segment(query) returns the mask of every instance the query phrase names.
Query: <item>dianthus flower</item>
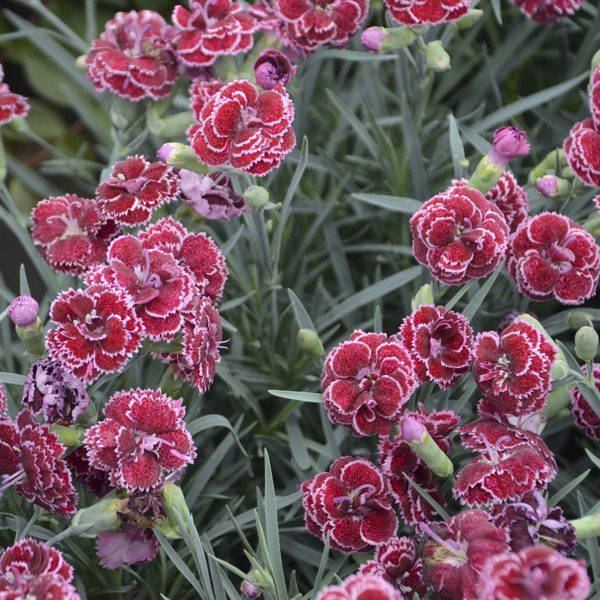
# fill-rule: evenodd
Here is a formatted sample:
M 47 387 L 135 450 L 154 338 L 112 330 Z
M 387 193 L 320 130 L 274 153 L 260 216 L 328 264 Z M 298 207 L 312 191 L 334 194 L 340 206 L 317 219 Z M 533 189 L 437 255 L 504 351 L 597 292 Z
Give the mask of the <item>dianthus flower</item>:
M 386 437 L 381 439 L 378 446 L 378 455 L 381 471 L 390 484 L 393 496 L 400 510 L 402 518 L 406 523 L 413 524 L 429 520 L 436 513 L 431 506 L 406 478 L 408 477 L 426 491 L 441 505 L 445 505 L 445 500 L 440 486 L 429 469 L 424 463 L 413 451 L 408 443 L 399 434 L 392 438 Z M 460 418 L 451 411 L 434 411 L 427 412 L 424 406 L 420 403 L 418 412 L 410 412 L 405 416 L 414 418 L 425 427 L 433 439 L 444 452 L 448 451 L 451 445 L 450 436 L 460 422 Z
M 586 600 L 591 590 L 591 586 L 584 562 L 567 558 L 551 548 L 540 546 L 530 546 L 517 553 L 503 554 L 491 557 L 485 565 L 480 578 L 480 600 Z
M 454 21 L 466 15 L 472 0 L 383 0 L 393 21 L 401 25 L 414 26 L 432 24 L 432 25 Z
M 71 425 L 81 416 L 87 412 L 90 403 L 90 399 L 82 381 L 66 369 L 61 362 L 48 357 L 34 362 L 25 380 L 23 388 L 22 403 L 31 409 L 34 416 L 42 413 L 45 421 L 49 423 L 58 423 L 64 425 Z
M 23 118 L 27 115 L 30 108 L 29 104 L 26 98 L 18 94 L 11 92 L 7 84 L 3 82 L 4 76 L 4 70 L 0 63 L 0 126 L 4 125 L 17 118 Z
M 86 59 L 88 67 L 88 75 L 98 91 L 107 91 L 132 101 L 139 101 L 144 99 L 159 100 L 168 96 L 178 76 L 178 64 L 172 41 L 172 33 L 164 20 L 158 13 L 148 10 L 140 11 L 118 12 L 113 19 L 107 22 L 105 28 L 99 39 L 94 41 Z
M 571 130 L 563 145 L 566 159 L 570 167 L 580 180 L 589 187 L 600 187 L 600 130 L 595 127 L 593 119 L 586 119 L 576 123 Z
M 412 217 L 410 223 L 413 240 L 413 251 L 418 262 L 427 267 L 434 278 L 448 285 L 461 285 L 473 279 L 484 277 L 493 271 L 504 258 L 509 230 L 505 219 L 500 209 L 482 195 L 479 191 L 467 187 L 463 184 L 454 184 L 450 188 L 427 201 Z
M 212 65 L 219 56 L 232 55 L 248 52 L 253 46 L 253 34 L 258 28 L 258 22 L 250 13 L 244 12 L 241 4 L 227 0 L 189 0 L 190 11 L 181 5 L 175 6 L 172 14 L 173 22 L 180 32 L 177 38 L 177 52 L 182 62 L 189 66 L 205 66 Z
M 200 215 L 209 220 L 230 220 L 252 211 L 246 203 L 243 197 L 234 191 L 231 180 L 226 174 L 217 172 L 205 175 L 199 174 L 182 168 L 179 173 L 182 194 L 190 206 Z
M 229 164 L 233 167 L 255 176 L 263 176 L 279 166 L 284 157 L 292 151 L 296 142 L 292 124 L 294 117 L 294 105 L 283 85 L 279 84 L 270 90 L 258 92 L 254 85 L 246 80 L 238 80 L 225 85 L 206 102 L 200 114 L 200 123 L 191 127 L 188 132 L 192 148 L 200 160 L 211 166 Z
M 109 477 L 106 471 L 92 467 L 89 462 L 86 450 L 84 446 L 80 446 L 69 453 L 65 459 L 74 474 L 88 489 L 96 498 L 102 498 L 111 491 L 112 487 L 110 483 Z
M 138 238 L 128 235 L 116 239 L 110 246 L 107 259 L 109 266 L 90 276 L 96 280 L 101 273 L 107 286 L 113 283 L 124 290 L 131 298 L 146 334 L 152 339 L 172 339 L 181 328 L 183 320 L 182 311 L 187 308 L 195 292 L 194 279 L 172 254 L 158 249 L 145 249 Z
M 419 525 L 425 536 L 422 555 L 426 585 L 442 600 L 479 600 L 478 589 L 479 576 L 487 560 L 491 557 L 509 551 L 504 530 L 493 525 L 484 511 L 478 510 L 467 510 L 443 522 L 435 522 Z
M 584 432 L 587 437 L 594 440 L 600 440 L 600 418 L 577 387 L 573 386 L 570 391 L 570 395 L 573 415 L 576 426 Z M 597 389 L 600 390 L 600 364 L 596 363 L 593 366 L 593 371 L 594 381 Z M 587 374 L 587 366 L 583 366 L 583 371 Z
M 71 584 L 73 577 L 73 569 L 64 559 L 60 552 L 42 542 L 31 539 L 22 539 L 4 551 L 0 559 L 0 599 L 5 600 L 36 599 L 53 600 L 80 600 L 80 596 Z
M 141 345 L 143 330 L 142 324 L 135 312 L 135 308 L 129 295 L 121 289 L 99 285 L 93 285 L 84 290 L 70 289 L 61 293 L 53 302 L 50 309 L 50 317 L 56 326 L 47 333 L 46 344 L 51 358 L 61 362 L 75 375 L 84 381 L 91 382 L 98 378 L 101 374 L 120 371 Z
M 318 48 L 325 45 L 331 45 L 337 47 L 346 47 L 349 43 L 366 18 L 369 4 L 368 0 L 334 0 L 327 4 L 322 4 L 314 0 L 275 0 L 274 7 L 277 14 L 286 25 L 286 34 L 292 44 L 305 52 L 313 52 Z
M 104 408 L 105 419 L 88 430 L 84 441 L 90 466 L 108 472 L 113 487 L 123 488 L 130 492 L 151 490 L 160 487 L 166 480 L 178 474 L 195 459 L 196 453 L 192 439 L 184 424 L 185 408 L 180 400 L 174 400 L 158 391 L 137 389 L 114 393 Z
M 443 388 L 452 387 L 462 375 L 469 370 L 473 340 L 473 333 L 468 319 L 461 314 L 447 309 L 442 306 L 422 305 L 404 319 L 398 333 L 414 361 L 416 374 L 421 384 L 430 378 Z
M 557 470 L 555 458 L 540 436 L 532 432 L 508 426 L 493 420 L 480 420 L 460 428 L 462 446 L 478 452 L 478 456 L 472 459 L 458 472 L 452 495 L 463 504 L 470 506 L 477 505 L 487 505 L 516 499 L 528 492 L 546 488 L 549 482 L 556 476 Z
M 189 99 L 190 107 L 194 115 L 194 119 L 198 122 L 201 118 L 201 113 L 204 106 L 224 85 L 220 80 L 211 78 L 207 80 L 201 79 L 193 81 L 189 89 Z
M 126 227 L 131 227 L 147 223 L 155 210 L 163 204 L 171 201 L 179 194 L 179 178 L 172 168 L 160 162 L 151 163 L 141 156 L 131 156 L 113 165 L 111 176 L 100 184 L 96 191 L 96 197 L 103 211 L 107 217 L 119 225 Z
M 509 0 L 519 8 L 521 12 L 535 22 L 543 24 L 549 24 L 573 14 L 582 6 L 584 0 Z
M 590 79 L 589 104 L 593 122 L 596 130 L 600 132 L 600 65 L 594 71 Z
M 346 578 L 341 585 L 330 586 L 321 591 L 314 600 L 404 600 L 402 594 L 383 578 L 370 574 L 357 573 Z
M 398 527 L 398 519 L 391 505 L 389 485 L 375 465 L 363 458 L 346 456 L 336 460 L 331 466 L 328 472 L 321 473 L 302 483 L 301 488 L 305 513 L 305 522 L 309 532 L 325 541 L 329 533 L 331 547 L 347 553 L 369 550 L 375 546 L 388 540 L 395 535 Z
M 196 386 L 201 393 L 205 393 L 210 387 L 214 379 L 217 364 L 221 361 L 220 352 L 222 341 L 222 323 L 218 311 L 209 298 L 205 297 L 198 301 L 193 311 L 186 314 L 183 326 L 183 348 L 181 352 L 169 354 L 165 353 L 157 355 L 164 363 L 170 364 L 175 374 L 183 379 Z
M 384 435 L 388 434 L 407 404 L 409 398 L 416 386 L 413 362 L 404 346 L 394 338 L 388 338 L 384 333 L 367 333 L 356 329 L 349 339 L 336 347 L 327 356 L 321 378 L 324 406 L 331 421 L 336 424 L 347 425 L 355 436 Z
M 0 485 L 0 494 L 13 485 L 16 492 L 27 499 L 52 512 L 67 516 L 76 511 L 77 494 L 71 480 L 71 474 L 65 462 L 61 457 L 65 451 L 65 447 L 58 442 L 58 437 L 45 426 L 36 423 L 30 411 L 26 409 L 19 413 L 15 423 L 6 417 L 0 418 L 0 474 L 2 478 Z
M 539 544 L 553 548 L 565 555 L 573 553 L 576 546 L 575 532 L 574 528 L 565 517 L 560 506 L 549 507 L 542 494 L 536 490 L 526 494 L 514 502 L 506 504 L 496 504 L 491 507 L 490 514 L 491 521 L 497 526 L 505 530 L 508 534 L 510 547 L 513 552 L 517 552 L 527 547 Z
M 521 224 L 510 240 L 508 250 L 507 267 L 520 292 L 535 301 L 542 301 L 554 298 L 563 304 L 572 305 L 581 304 L 595 294 L 600 272 L 600 250 L 593 236 L 569 218 L 560 214 L 545 212 L 529 218 Z
M 278 50 L 268 48 L 262 52 L 254 64 L 254 72 L 256 80 L 259 86 L 266 90 L 272 89 L 279 83 L 287 85 L 295 75 L 296 68 L 292 63 L 287 55 Z
M 518 183 L 511 171 L 505 171 L 497 183 L 486 195 L 486 199 L 492 202 L 500 209 L 504 216 L 511 232 L 514 232 L 521 223 L 527 218 L 529 209 L 527 193 Z
M 142 245 L 145 250 L 157 249 L 171 254 L 193 276 L 199 296 L 208 296 L 216 303 L 221 299 L 228 273 L 225 263 L 225 257 L 212 238 L 203 233 L 194 234 L 189 232 L 180 224 L 169 217 L 149 226 L 137 236 L 142 241 Z
M 426 592 L 423 580 L 423 565 L 421 560 L 418 556 L 417 545 L 414 539 L 407 537 L 392 537 L 386 542 L 377 546 L 374 558 L 361 566 L 358 573 L 364 575 L 375 575 L 391 583 L 407 597 L 412 599 L 414 595 L 424 596 Z
M 479 407 L 480 411 L 504 420 L 510 417 L 520 417 L 539 412 L 545 407 L 551 388 L 551 370 L 557 351 L 555 346 L 549 342 L 545 335 L 530 323 L 517 319 L 510 324 L 499 334 L 493 331 L 483 332 L 477 335 L 473 351 L 474 360 L 473 373 L 479 389 L 484 397 Z
M 33 241 L 44 258 L 53 269 L 79 276 L 94 266 L 104 262 L 109 242 L 120 233 L 118 227 L 104 214 L 95 200 L 81 198 L 71 194 L 58 197 L 53 197 L 43 200 L 36 205 L 31 213 Z

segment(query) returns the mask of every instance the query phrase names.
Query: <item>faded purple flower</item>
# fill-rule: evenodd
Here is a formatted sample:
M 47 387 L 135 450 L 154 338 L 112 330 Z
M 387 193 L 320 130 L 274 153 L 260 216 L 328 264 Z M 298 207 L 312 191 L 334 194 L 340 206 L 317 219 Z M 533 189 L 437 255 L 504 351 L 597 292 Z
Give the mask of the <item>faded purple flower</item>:
M 515 158 L 527 155 L 530 151 L 530 145 L 526 138 L 526 133 L 513 126 L 505 126 L 495 130 L 492 147 L 488 154 L 489 160 L 494 164 L 505 167 L 509 162 Z
M 66 425 L 72 424 L 82 415 L 88 411 L 90 400 L 83 382 L 63 367 L 61 362 L 48 357 L 33 363 L 24 383 L 22 400 L 23 404 L 29 407 L 35 415 L 43 413 L 44 419 L 47 423 L 58 423 Z
M 234 192 L 230 178 L 223 173 L 213 173 L 206 175 L 199 174 L 182 168 L 179 173 L 182 193 L 186 200 L 199 215 L 211 220 L 228 220 L 238 217 L 251 210 L 244 200 L 242 196 Z
M 270 90 L 279 83 L 286 85 L 295 76 L 296 68 L 285 54 L 277 50 L 269 48 L 262 52 L 254 64 L 254 71 L 257 84 L 265 90 Z
M 125 564 L 136 564 L 153 560 L 158 553 L 159 543 L 151 529 L 139 529 L 130 525 L 123 525 L 122 530 L 115 532 L 108 531 L 97 534 L 96 551 L 102 566 L 108 569 L 116 569 Z

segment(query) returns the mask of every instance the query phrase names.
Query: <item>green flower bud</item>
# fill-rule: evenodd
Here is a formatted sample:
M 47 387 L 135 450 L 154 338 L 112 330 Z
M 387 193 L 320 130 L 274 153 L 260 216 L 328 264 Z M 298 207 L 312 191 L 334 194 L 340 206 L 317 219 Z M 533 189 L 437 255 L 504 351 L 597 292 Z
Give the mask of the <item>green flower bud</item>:
M 482 194 L 487 194 L 496 184 L 506 169 L 503 166 L 496 164 L 490 160 L 487 155 L 481 159 L 468 183 L 469 187 L 479 190 Z
M 441 477 L 448 477 L 453 473 L 454 469 L 451 461 L 431 436 L 425 427 L 416 419 L 407 415 L 402 421 L 401 428 L 403 438 L 409 445 L 412 451 L 429 467 L 432 472 Z
M 115 531 L 119 529 L 121 525 L 121 520 L 118 513 L 126 511 L 127 507 L 128 498 L 118 498 L 114 491 L 88 508 L 81 509 L 73 516 L 71 526 L 88 526 L 90 527 L 80 534 L 80 537 L 93 538 L 99 533 L 106 531 Z
M 297 344 L 300 349 L 307 354 L 313 357 L 320 357 L 324 352 L 324 347 L 322 342 L 316 331 L 309 329 L 300 329 L 297 336 Z
M 598 351 L 599 336 L 595 329 L 589 326 L 584 326 L 578 330 L 575 336 L 575 350 L 578 357 L 582 360 L 586 362 L 592 361 L 596 355 Z
M 575 530 L 575 534 L 578 541 L 584 540 L 593 537 L 600 536 L 600 513 L 595 513 L 597 514 L 590 515 L 570 521 Z
M 546 418 L 551 419 L 557 417 L 565 407 L 570 406 L 570 394 L 569 392 L 572 387 L 572 383 L 571 384 L 563 385 L 553 390 L 549 395 L 547 404 L 545 410 Z
M 85 55 L 80 55 L 75 61 L 75 65 L 78 70 L 83 73 L 87 72 L 88 68 L 88 66 L 86 62 L 87 56 L 87 55 L 83 54 Z
M 567 315 L 566 323 L 569 328 L 575 330 L 585 326 L 593 326 L 593 321 L 592 316 L 584 311 L 580 310 L 574 310 Z
M 427 67 L 435 72 L 445 72 L 451 68 L 451 60 L 449 55 L 439 40 L 437 40 L 427 44 L 424 49 Z
M 417 309 L 420 305 L 429 305 L 434 303 L 433 292 L 432 286 L 429 284 L 424 284 L 418 291 L 411 301 L 411 306 L 413 311 Z
M 459 30 L 466 30 L 472 27 L 480 20 L 484 13 L 484 11 L 479 9 L 469 9 L 466 15 L 456 22 L 456 28 Z
M 60 443 L 68 447 L 76 448 L 82 445 L 85 435 L 85 429 L 77 425 L 67 426 L 56 424 L 50 425 L 50 429 L 58 438 Z
M 162 162 L 172 167 L 185 169 L 202 174 L 206 174 L 210 172 L 210 168 L 206 165 L 199 162 L 191 147 L 181 143 L 175 142 L 168 142 L 161 147 L 157 153 L 157 158 Z
M 267 189 L 261 186 L 255 185 L 251 185 L 244 191 L 243 196 L 244 199 L 249 206 L 255 210 L 259 210 L 265 206 L 269 201 L 270 195 Z
M 166 483 L 161 492 L 164 504 L 164 508 L 169 524 L 175 532 L 180 532 L 179 523 L 185 524 L 187 520 L 186 516 L 193 520 L 185 499 L 183 492 L 180 487 L 170 482 Z
M 570 371 L 568 364 L 563 360 L 555 360 L 552 366 L 551 371 L 551 376 L 553 381 L 560 381 L 564 379 L 569 375 Z

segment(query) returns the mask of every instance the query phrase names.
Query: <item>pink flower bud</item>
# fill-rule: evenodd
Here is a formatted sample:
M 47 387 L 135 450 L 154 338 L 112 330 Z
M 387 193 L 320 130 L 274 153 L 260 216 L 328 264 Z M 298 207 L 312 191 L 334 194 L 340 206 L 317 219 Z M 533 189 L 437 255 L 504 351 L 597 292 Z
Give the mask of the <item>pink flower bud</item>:
M 23 328 L 34 324 L 38 318 L 39 310 L 39 304 L 35 299 L 27 295 L 22 295 L 15 298 L 9 307 L 8 316 L 16 326 Z
M 380 52 L 383 44 L 389 36 L 388 32 L 383 27 L 369 27 L 362 32 L 360 39 L 364 48 L 371 52 L 376 53 Z
M 401 426 L 402 436 L 406 442 L 411 443 L 415 442 L 417 443 L 421 443 L 425 434 L 427 433 L 427 430 L 423 424 L 415 418 L 407 415 L 402 421 Z
M 285 54 L 275 49 L 267 49 L 261 53 L 254 65 L 254 71 L 257 83 L 260 86 L 265 90 L 270 90 L 279 83 L 286 85 L 293 77 L 296 71 L 296 68 Z
M 526 138 L 526 133 L 513 126 L 504 126 L 495 131 L 492 148 L 488 154 L 489 160 L 494 164 L 505 167 L 514 158 L 527 155 L 530 151 L 530 145 Z
M 262 592 L 257 586 L 250 582 L 246 580 L 244 580 L 241 585 L 241 593 L 244 598 L 257 598 L 261 596 Z
M 160 162 L 167 164 L 168 161 L 172 153 L 176 151 L 181 145 L 176 143 L 166 143 L 161 146 L 157 152 L 157 157 Z
M 552 175 L 547 175 L 542 177 L 538 180 L 536 184 L 536 188 L 539 194 L 544 197 L 549 198 L 553 197 L 558 191 L 558 184 L 557 177 Z

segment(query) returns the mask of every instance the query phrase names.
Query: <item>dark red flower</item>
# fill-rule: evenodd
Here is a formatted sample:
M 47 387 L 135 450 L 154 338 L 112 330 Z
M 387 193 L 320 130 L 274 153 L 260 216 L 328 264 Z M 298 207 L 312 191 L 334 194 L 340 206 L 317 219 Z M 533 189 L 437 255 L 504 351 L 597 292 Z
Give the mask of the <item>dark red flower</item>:
M 521 224 L 510 240 L 508 250 L 507 267 L 520 292 L 533 300 L 541 301 L 553 298 L 564 304 L 571 305 L 581 304 L 595 294 L 600 272 L 600 250 L 593 236 L 569 218 L 560 214 L 544 212 L 529 218 Z
M 493 505 L 490 510 L 491 520 L 496 526 L 504 529 L 508 534 L 510 547 L 513 552 L 517 552 L 529 546 L 541 544 L 555 549 L 566 555 L 573 553 L 576 546 L 575 529 L 565 517 L 562 510 L 559 506 L 549 507 L 542 494 L 536 490 L 526 494 L 513 503 Z
M 64 559 L 60 552 L 42 542 L 31 539 L 22 539 L 4 551 L 0 559 L 0 599 L 5 600 L 38 599 L 42 600 L 81 600 L 71 583 L 73 576 L 73 569 Z
M 173 255 L 179 262 L 193 277 L 196 283 L 198 296 L 209 296 L 216 304 L 221 298 L 228 274 L 224 255 L 212 239 L 204 233 L 190 233 L 181 225 L 169 217 L 151 225 L 144 231 L 140 232 L 138 236 L 142 243 L 143 248 L 147 250 L 158 249 Z
M 496 416 L 502 420 L 529 415 L 539 412 L 545 407 L 551 388 L 551 370 L 557 351 L 556 347 L 534 326 L 517 318 L 499 334 L 491 331 L 478 333 L 473 350 L 474 359 L 473 368 L 474 377 L 484 398 L 479 406 L 480 412 Z
M 418 379 L 422 383 L 430 379 L 436 382 L 440 387 L 447 388 L 452 387 L 461 376 L 469 370 L 473 340 L 472 329 L 467 318 L 460 314 L 446 309 L 442 306 L 422 305 L 404 319 L 398 333 L 413 360 Z
M 551 548 L 540 546 L 530 546 L 517 553 L 505 554 L 490 557 L 482 572 L 480 582 L 480 600 L 586 600 L 591 590 L 591 585 L 584 562 L 567 558 Z
M 106 23 L 105 30 L 98 39 L 93 42 L 92 47 L 86 58 L 89 76 L 98 91 L 107 91 L 132 101 L 139 101 L 143 99 L 159 100 L 168 96 L 178 76 L 178 64 L 171 39 L 172 35 L 165 21 L 157 12 L 147 10 L 116 13 L 114 18 Z
M 179 178 L 172 168 L 160 162 L 151 163 L 141 156 L 131 156 L 113 166 L 111 176 L 100 184 L 96 191 L 97 200 L 106 216 L 120 226 L 131 227 L 147 223 L 155 210 L 163 204 L 171 201 L 179 194 Z
M 30 106 L 26 98 L 18 94 L 11 92 L 7 84 L 3 82 L 4 76 L 4 70 L 0 63 L 0 126 L 4 125 L 17 118 L 23 118 L 27 116 Z
M 113 283 L 125 290 L 131 298 L 147 335 L 154 340 L 163 339 L 172 339 L 182 326 L 183 319 L 182 311 L 187 308 L 195 293 L 194 278 L 170 253 L 157 249 L 145 249 L 137 238 L 130 236 L 122 236 L 111 244 L 108 254 L 108 268 L 103 270 L 106 274 L 106 285 Z
M 223 83 L 217 79 L 212 79 L 206 80 L 202 79 L 198 79 L 193 81 L 189 89 L 189 99 L 190 107 L 194 115 L 194 119 L 197 121 L 201 121 L 201 112 L 207 102 L 223 87 Z
M 576 424 L 585 434 L 589 438 L 595 440 L 600 440 L 600 418 L 580 391 L 578 387 L 573 386 L 570 391 L 573 416 Z M 600 390 L 600 364 L 596 363 L 593 368 L 594 381 L 597 389 Z M 587 374 L 587 366 L 583 366 L 583 370 Z
M 430 470 L 413 451 L 410 446 L 403 438 L 400 433 L 391 439 L 389 437 L 381 438 L 378 447 L 378 456 L 381 471 L 390 484 L 393 496 L 400 510 L 402 518 L 406 523 L 413 524 L 430 520 L 435 513 L 433 508 L 405 477 L 408 477 L 427 492 L 442 506 L 446 504 L 441 488 Z M 460 423 L 460 418 L 451 411 L 434 411 L 428 412 L 421 403 L 418 412 L 409 412 L 406 416 L 413 417 L 426 428 L 428 432 L 441 449 L 446 453 L 451 447 L 450 435 Z
M 514 4 L 528 17 L 533 21 L 544 24 L 549 24 L 573 14 L 582 6 L 584 0 L 509 0 Z
M 77 495 L 72 483 L 70 472 L 65 462 L 61 457 L 66 450 L 64 446 L 58 442 L 58 437 L 45 426 L 35 422 L 29 409 L 20 412 L 15 423 L 5 417 L 0 420 L 0 474 L 2 478 L 0 485 L 0 493 L 13 486 L 18 494 L 46 509 L 64 516 L 74 513 L 76 509 Z
M 586 119 L 575 124 L 571 130 L 569 135 L 564 142 L 563 147 L 567 161 L 570 167 L 580 180 L 585 184 L 591 187 L 600 187 L 600 130 L 597 130 L 592 119 Z
M 265 90 L 270 90 L 279 83 L 286 85 L 295 76 L 296 68 L 285 54 L 278 50 L 268 48 L 262 52 L 254 64 L 254 71 L 257 84 Z
M 383 0 L 386 6 L 392 19 L 400 25 L 413 26 L 444 23 L 456 20 L 466 15 L 472 0 Z
M 480 420 L 460 428 L 462 445 L 479 453 L 458 472 L 453 490 L 453 496 L 462 503 L 469 506 L 478 505 L 486 505 L 516 499 L 528 492 L 546 488 L 557 472 L 556 462 L 553 455 L 540 436 L 528 431 L 507 426 L 494 420 Z
M 179 473 L 195 459 L 196 453 L 192 439 L 184 424 L 185 408 L 180 400 L 174 400 L 158 391 L 138 388 L 114 394 L 104 408 L 105 419 L 88 430 L 84 441 L 90 466 L 108 472 L 113 487 L 124 488 L 130 492 L 151 490 L 161 486 L 167 477 Z
M 367 574 L 357 573 L 346 578 L 341 585 L 330 586 L 321 591 L 314 600 L 403 600 L 404 598 L 400 592 L 384 579 L 372 574 Z
M 590 80 L 589 103 L 594 125 L 597 131 L 600 131 L 600 66 L 598 66 L 592 74 Z
M 443 522 L 433 522 L 427 525 L 421 523 L 420 527 L 425 536 L 422 554 L 426 584 L 442 600 L 479 600 L 478 587 L 479 576 L 487 560 L 495 555 L 507 552 L 509 548 L 506 542 L 506 532 L 490 523 L 487 513 L 480 510 L 467 510 Z
M 377 545 L 386 541 L 396 534 L 398 526 L 398 519 L 390 504 L 390 490 L 388 484 L 377 467 L 368 460 L 363 458 L 346 456 L 336 460 L 331 466 L 329 471 L 321 473 L 301 484 L 306 526 L 311 533 L 325 541 L 329 533 L 331 546 L 345 553 L 368 550 Z
M 50 309 L 50 317 L 56 326 L 48 332 L 46 343 L 51 358 L 62 362 L 71 372 L 84 381 L 92 382 L 102 374 L 118 371 L 123 368 L 129 359 L 140 347 L 143 333 L 143 326 L 136 314 L 132 301 L 127 293 L 118 288 L 96 285 L 83 290 L 70 289 L 60 294 L 53 302 Z
M 448 285 L 461 285 L 473 279 L 484 277 L 493 271 L 504 258 L 509 230 L 502 212 L 478 191 L 461 184 L 454 184 L 450 188 L 427 201 L 412 217 L 410 223 L 413 240 L 413 251 L 418 262 L 427 267 L 433 277 Z
M 358 572 L 363 575 L 375 575 L 382 578 L 392 584 L 405 595 L 412 600 L 415 593 L 420 597 L 425 595 L 426 591 L 423 579 L 423 565 L 421 560 L 418 556 L 417 545 L 414 539 L 407 537 L 392 537 L 386 542 L 377 546 L 374 558 L 361 566 Z
M 246 80 L 238 80 L 225 85 L 206 102 L 200 114 L 199 124 L 191 127 L 188 133 L 192 148 L 201 161 L 211 166 L 229 164 L 233 167 L 255 176 L 263 176 L 279 166 L 284 157 L 293 150 L 296 140 L 292 125 L 294 117 L 294 105 L 283 85 L 279 84 L 270 90 L 258 92 L 253 84 Z
M 83 198 L 70 194 L 64 196 L 47 198 L 38 203 L 31 213 L 33 241 L 44 258 L 53 269 L 76 275 L 80 275 L 92 267 L 104 262 L 109 242 L 120 233 L 119 228 L 102 212 L 98 203 L 94 200 Z
M 518 183 L 511 171 L 505 171 L 498 182 L 486 195 L 486 199 L 492 202 L 500 209 L 504 216 L 511 232 L 514 232 L 521 223 L 527 218 L 529 209 L 527 193 Z
M 190 11 L 180 5 L 175 6 L 172 16 L 175 26 L 181 30 L 177 38 L 177 52 L 181 60 L 188 66 L 205 66 L 212 65 L 219 56 L 232 55 L 248 52 L 253 46 L 253 34 L 258 28 L 258 22 L 250 13 L 244 12 L 241 4 L 227 0 L 189 0 Z
M 332 423 L 348 426 L 355 436 L 382 435 L 388 434 L 407 404 L 409 398 L 416 386 L 413 362 L 405 348 L 394 338 L 387 338 L 386 334 L 378 333 L 367 333 L 356 329 L 349 339 L 333 349 L 327 357 L 321 378 L 324 406 Z
M 196 386 L 201 393 L 205 393 L 211 386 L 216 372 L 216 365 L 221 361 L 220 352 L 222 341 L 222 325 L 220 316 L 216 308 L 209 298 L 205 297 L 198 301 L 194 311 L 186 314 L 183 327 L 183 347 L 182 352 L 175 354 L 159 354 L 158 358 L 171 365 L 175 374 L 183 379 Z
M 274 7 L 277 14 L 286 25 L 287 36 L 293 45 L 307 52 L 312 52 L 324 45 L 331 45 L 337 47 L 346 47 L 349 43 L 366 18 L 369 4 L 368 0 L 333 0 L 324 4 L 314 0 L 275 0 Z

